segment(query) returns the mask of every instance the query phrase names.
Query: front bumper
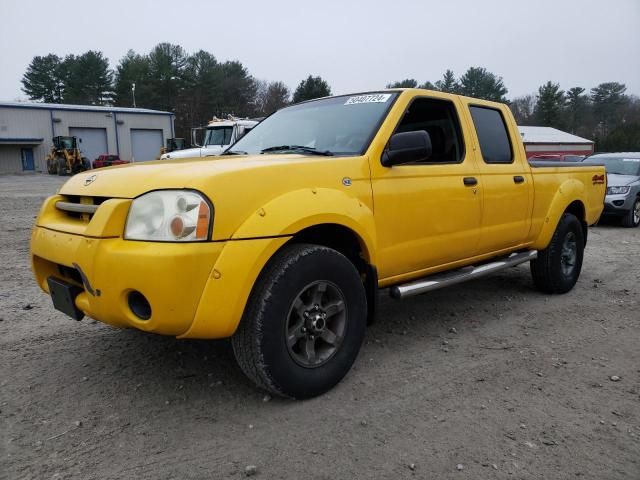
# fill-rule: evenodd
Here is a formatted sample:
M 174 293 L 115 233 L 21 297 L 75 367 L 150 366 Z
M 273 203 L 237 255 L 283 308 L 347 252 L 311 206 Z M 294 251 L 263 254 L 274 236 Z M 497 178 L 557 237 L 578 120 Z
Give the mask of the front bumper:
M 162 243 L 127 241 L 117 238 L 93 238 L 36 227 L 33 232 L 31 245 L 33 268 L 38 283 L 42 289 L 48 292 L 47 278 L 52 275 L 82 287 L 82 291 L 76 298 L 76 305 L 85 315 L 117 327 L 133 327 L 146 331 L 170 335 L 180 335 L 189 328 L 194 318 L 201 296 L 214 264 L 223 248 L 225 243 L 166 244 Z M 146 297 L 151 307 L 151 317 L 146 321 L 138 317 L 129 309 L 128 294 L 133 291 L 138 291 Z
M 56 202 L 69 199 L 56 194 L 45 201 L 32 233 L 31 244 L 32 266 L 37 282 L 44 291 L 49 293 L 48 277 L 53 277 L 79 288 L 80 292 L 75 298 L 75 306 L 85 315 L 113 326 L 137 328 L 144 331 L 187 338 L 223 338 L 233 335 L 242 317 L 245 305 L 260 271 L 275 252 L 289 240 L 289 236 L 185 243 L 168 243 L 124 240 L 122 236 L 131 200 L 114 198 L 102 202 L 92 218 L 78 218 L 70 216 L 56 208 Z M 130 305 L 129 294 L 134 291 L 142 294 L 150 305 L 151 313 L 146 320 L 135 314 Z
M 183 244 L 129 241 L 118 238 L 91 238 L 81 235 L 56 231 L 38 225 L 33 231 L 31 243 L 32 263 L 37 282 L 44 291 L 49 293 L 47 280 L 51 275 L 83 288 L 74 303 L 85 315 L 116 327 L 135 328 L 149 332 L 186 338 L 224 338 L 233 335 L 239 323 L 254 283 L 263 267 L 276 250 L 288 241 L 288 237 Z M 150 319 L 144 320 L 136 316 L 129 306 L 128 295 L 134 289 L 146 297 L 151 307 Z
M 627 214 L 633 207 L 634 202 L 636 197 L 630 194 L 620 194 L 618 195 L 606 195 L 603 214 L 606 215 L 614 215 L 621 216 Z

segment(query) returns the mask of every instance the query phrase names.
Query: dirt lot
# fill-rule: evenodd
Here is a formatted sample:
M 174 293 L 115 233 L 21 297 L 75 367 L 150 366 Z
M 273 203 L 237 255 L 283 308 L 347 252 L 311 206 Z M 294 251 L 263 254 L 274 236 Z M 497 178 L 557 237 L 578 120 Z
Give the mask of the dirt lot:
M 526 265 L 493 277 L 397 303 L 383 295 L 379 322 L 371 328 L 354 369 L 338 387 L 323 397 L 303 402 L 267 398 L 246 380 L 236 365 L 228 342 L 184 341 L 111 328 L 91 320 L 75 322 L 53 310 L 50 300 L 36 287 L 29 268 L 28 241 L 33 220 L 44 197 L 56 191 L 60 179 L 41 176 L 0 176 L 0 478 L 93 478 L 204 479 L 245 477 L 245 466 L 256 465 L 256 477 L 298 479 L 404 478 L 457 479 L 545 478 L 640 479 L 640 231 L 606 225 L 591 229 L 582 276 L 575 290 L 563 296 L 545 296 L 533 290 Z

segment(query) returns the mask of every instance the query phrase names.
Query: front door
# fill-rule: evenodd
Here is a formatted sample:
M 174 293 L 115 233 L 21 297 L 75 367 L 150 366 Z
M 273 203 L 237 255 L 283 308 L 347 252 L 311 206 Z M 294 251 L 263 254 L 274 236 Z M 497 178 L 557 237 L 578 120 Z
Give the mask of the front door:
M 21 155 L 22 165 L 23 171 L 33 171 L 35 170 L 33 150 L 32 148 L 21 148 Z
M 477 180 L 477 169 L 473 152 L 464 150 L 465 141 L 459 118 L 457 105 L 450 100 L 430 97 L 417 97 L 410 103 L 394 133 L 423 130 L 430 134 L 433 155 L 423 163 L 398 165 L 388 168 L 381 166 L 378 159 L 372 158 L 372 183 L 377 233 L 378 251 L 377 267 L 380 279 L 390 280 L 400 275 L 413 273 L 470 257 L 475 254 L 479 240 L 481 220 L 481 192 Z

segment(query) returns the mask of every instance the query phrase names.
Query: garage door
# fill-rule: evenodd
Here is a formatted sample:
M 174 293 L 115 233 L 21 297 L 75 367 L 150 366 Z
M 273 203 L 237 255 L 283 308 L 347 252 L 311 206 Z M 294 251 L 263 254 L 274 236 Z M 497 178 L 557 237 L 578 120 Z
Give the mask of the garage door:
M 69 133 L 71 136 L 75 136 L 82 140 L 82 141 L 79 145 L 82 155 L 92 161 L 96 159 L 100 155 L 109 153 L 107 143 L 107 133 L 105 128 L 91 128 L 69 127 Z
M 160 153 L 160 150 L 163 145 L 163 130 L 141 129 L 131 129 L 132 156 L 134 161 L 145 161 L 157 159 Z

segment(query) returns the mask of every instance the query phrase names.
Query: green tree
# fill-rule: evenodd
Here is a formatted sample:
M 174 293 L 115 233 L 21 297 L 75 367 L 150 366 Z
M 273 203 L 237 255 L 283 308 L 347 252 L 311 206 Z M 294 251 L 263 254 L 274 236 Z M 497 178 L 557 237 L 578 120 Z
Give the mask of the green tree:
M 219 65 L 220 71 L 220 81 L 218 85 L 220 92 L 220 100 L 216 111 L 221 115 L 230 114 L 238 116 L 248 116 L 253 114 L 253 106 L 255 102 L 256 90 L 256 81 L 249 73 L 247 69 L 238 61 L 228 61 Z
M 23 86 L 22 91 L 32 100 L 50 103 L 61 103 L 64 89 L 64 81 L 62 77 L 61 60 L 57 55 L 51 54 L 45 56 L 35 56 L 29 65 L 21 81 Z
M 178 101 L 184 87 L 184 75 L 188 60 L 187 54 L 181 46 L 168 43 L 160 43 L 154 47 L 148 56 L 149 60 L 149 72 L 150 102 L 152 107 L 163 110 L 175 112 Z
M 220 90 L 221 78 L 221 68 L 215 57 L 211 53 L 201 50 L 188 57 L 182 77 L 181 94 L 175 107 L 176 119 L 176 124 L 193 126 L 206 124 L 209 119 L 214 115 L 222 99 Z M 189 135 L 185 130 L 177 132 L 182 136 Z
M 459 94 L 482 99 L 507 103 L 505 95 L 509 92 L 503 82 L 502 78 L 488 71 L 484 68 L 478 67 L 470 67 L 460 79 L 459 84 Z
M 109 67 L 109 62 L 102 52 L 90 50 L 79 56 L 71 55 L 66 56 L 61 66 L 64 79 L 64 89 L 63 102 L 73 104 L 96 105 L 107 105 L 111 103 L 113 96 L 113 72 Z
M 607 82 L 601 84 L 596 87 L 591 89 L 591 98 L 593 105 L 593 111 L 596 121 L 602 125 L 606 131 L 613 129 L 622 122 L 623 117 L 622 113 L 629 102 L 629 97 L 625 95 L 626 89 L 626 85 L 616 82 Z
M 458 93 L 460 86 L 456 79 L 453 70 L 447 69 L 443 76 L 442 80 L 436 81 L 435 86 L 437 90 L 448 93 Z
M 394 82 L 387 84 L 386 88 L 417 88 L 418 84 L 417 80 L 408 78 L 403 80 Z
M 132 88 L 135 83 L 135 94 L 136 106 L 140 107 L 151 108 L 153 107 L 151 100 L 150 65 L 149 58 L 129 50 L 116 67 L 114 87 L 114 104 L 118 106 L 127 107 L 133 107 L 133 95 Z
M 314 76 L 310 75 L 304 80 L 302 80 L 295 90 L 293 97 L 293 102 L 296 103 L 307 100 L 324 97 L 331 95 L 331 89 L 328 83 L 319 76 Z
M 585 94 L 584 96 L 585 88 L 579 87 L 571 87 L 566 93 L 566 125 L 570 132 L 575 134 L 578 133 L 579 127 L 583 124 L 588 107 L 588 99 Z
M 561 122 L 562 113 L 565 103 L 565 98 L 564 91 L 561 90 L 559 84 L 555 84 L 550 81 L 538 88 L 538 96 L 535 111 L 535 117 L 538 124 L 543 126 L 562 127 Z

